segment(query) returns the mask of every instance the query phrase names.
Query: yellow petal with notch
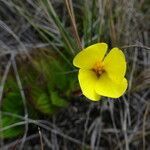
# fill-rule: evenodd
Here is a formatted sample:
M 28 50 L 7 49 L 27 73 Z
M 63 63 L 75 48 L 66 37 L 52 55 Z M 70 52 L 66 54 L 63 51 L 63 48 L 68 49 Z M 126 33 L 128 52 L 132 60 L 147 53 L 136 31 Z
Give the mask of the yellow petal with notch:
M 104 57 L 107 50 L 107 46 L 108 47 L 106 43 L 96 43 L 98 44 L 94 44 L 84 49 L 76 55 L 73 61 L 74 66 L 78 67 L 79 68 L 87 69 L 91 69 L 97 61 L 102 61 L 102 60 Z
M 118 83 L 114 82 L 111 78 L 110 79 L 107 73 L 103 73 L 105 74 L 102 74 L 96 84 L 95 89 L 96 93 L 100 95 L 112 98 L 118 98 L 123 95 L 127 88 L 127 82 L 126 78 L 123 78 L 121 82 L 120 80 L 120 83 Z
M 105 58 L 103 62 L 105 71 L 107 72 L 110 78 L 116 82 L 119 82 L 124 78 L 126 70 L 126 62 L 124 53 L 119 49 L 117 48 L 113 48 L 108 54 Z
M 91 100 L 96 101 L 100 100 L 100 95 L 98 95 L 95 91 L 95 86 L 98 80 L 97 76 L 96 75 L 93 71 L 89 70 L 81 69 L 80 68 L 78 76 L 79 82 L 83 95 L 90 99 Z

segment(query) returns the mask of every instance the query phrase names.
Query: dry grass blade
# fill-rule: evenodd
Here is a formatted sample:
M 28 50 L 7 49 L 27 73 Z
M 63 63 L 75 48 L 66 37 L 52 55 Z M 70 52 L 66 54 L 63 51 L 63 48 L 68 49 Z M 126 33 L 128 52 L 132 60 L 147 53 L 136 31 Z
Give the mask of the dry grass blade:
M 77 26 L 74 13 L 73 7 L 72 0 L 65 0 L 66 5 L 68 12 L 69 15 L 71 20 L 72 26 L 74 33 L 75 38 L 77 42 L 79 50 L 80 49 L 82 49 L 82 47 L 80 39 L 77 28 Z
M 8 74 L 10 69 L 11 63 L 11 59 L 12 59 L 11 57 L 6 66 L 6 67 L 2 80 L 0 86 L 0 108 L 1 106 L 2 98 L 3 94 L 4 86 L 7 79 Z
M 42 135 L 40 127 L 38 127 L 39 134 L 41 146 L 41 150 L 44 150 L 44 147 Z
M 143 119 L 143 150 L 146 150 L 146 140 L 145 142 L 146 133 L 145 129 L 147 116 L 148 116 L 148 113 L 150 109 L 150 104 L 146 106 L 146 108 Z
M 11 62 L 12 60 L 12 64 L 16 78 L 17 82 L 19 88 L 23 103 L 24 107 L 25 120 L 26 122 L 25 126 L 25 130 L 22 142 L 20 146 L 20 150 L 23 149 L 24 143 L 25 142 L 28 130 L 28 115 L 27 104 L 24 91 L 23 90 L 23 89 L 20 77 L 18 71 L 15 59 L 15 56 L 13 56 Z
M 16 145 L 20 144 L 20 141 L 21 143 L 23 139 L 18 139 L 20 140 L 16 140 L 8 144 L 7 144 L 0 148 L 3 150 L 7 150 L 13 148 L 15 148 Z M 34 134 L 32 135 L 31 135 L 26 138 L 26 142 L 27 142 L 39 137 L 39 134 Z
M 20 45 L 22 50 L 21 52 L 21 54 L 23 50 L 23 54 L 24 53 L 27 55 L 25 56 L 29 56 L 27 57 L 31 59 L 26 49 L 26 48 L 19 38 L 12 30 L 9 26 L 2 21 L 0 19 L 0 27 L 2 28 L 14 37 L 14 38 Z
M 3 92 L 5 83 L 7 79 L 8 74 L 10 69 L 11 63 L 11 57 L 6 66 L 6 67 L 2 80 L 0 86 L 0 110 L 1 108 L 2 102 Z M 4 142 L 3 144 L 3 140 L 0 140 L 0 146 L 3 146 Z M 2 122 L 1 119 L 2 121 L 2 116 L 0 111 L 0 122 Z M 2 124 L 1 123 L 1 125 L 2 125 Z

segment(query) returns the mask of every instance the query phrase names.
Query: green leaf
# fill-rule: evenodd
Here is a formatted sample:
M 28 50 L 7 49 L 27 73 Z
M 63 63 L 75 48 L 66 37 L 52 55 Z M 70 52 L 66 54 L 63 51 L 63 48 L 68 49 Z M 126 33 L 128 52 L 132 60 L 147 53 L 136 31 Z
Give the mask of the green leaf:
M 55 112 L 56 110 L 56 108 L 52 105 L 50 100 L 48 96 L 44 93 L 42 93 L 37 100 L 36 107 L 42 112 L 47 114 L 51 114 Z
M 35 108 L 36 109 L 45 114 L 49 115 L 53 114 L 56 110 L 56 107 L 52 105 L 51 101 L 48 94 L 44 90 L 40 89 L 40 86 L 39 88 L 35 87 L 32 89 L 32 98 L 31 102 L 32 104 Z
M 7 94 L 7 95 L 3 100 L 3 105 L 2 110 L 8 112 L 12 112 L 13 114 L 17 114 L 22 113 L 23 108 L 22 105 L 22 99 L 19 93 L 19 91 L 15 91 L 17 92 L 11 92 Z
M 64 74 L 65 70 L 64 66 L 57 61 L 58 60 L 53 60 L 51 63 L 51 67 L 50 65 L 51 69 L 50 71 L 51 73 L 51 81 L 49 82 L 52 82 L 58 89 L 63 90 L 67 88 L 67 75 Z
M 23 115 L 23 105 L 21 96 L 19 91 L 14 81 L 13 80 L 9 80 L 6 85 L 6 89 L 9 90 L 10 90 L 6 95 L 3 100 L 2 107 L 2 115 L 0 125 L 0 129 L 2 129 L 16 123 L 21 121 L 21 119 L 19 118 L 14 117 L 13 114 L 19 115 Z M 0 138 L 13 138 L 23 133 L 23 128 L 22 126 L 10 128 L 2 131 L 1 133 L 0 131 Z M 3 112 L 7 112 L 11 114 L 12 114 L 12 116 L 8 115 L 3 115 Z
M 56 91 L 54 92 L 55 91 L 51 91 L 51 98 L 52 104 L 58 107 L 66 107 L 68 104 L 68 102 L 64 99 L 61 98 Z
M 23 128 L 21 126 L 17 126 L 15 127 L 14 127 L 4 130 L 0 132 L 0 138 L 12 138 L 16 137 L 21 134 L 23 133 Z M 8 127 L 13 124 L 18 122 L 22 120 L 19 119 L 11 116 L 8 116 L 2 115 L 2 119 L 0 125 L 0 129 L 2 129 L 6 127 Z

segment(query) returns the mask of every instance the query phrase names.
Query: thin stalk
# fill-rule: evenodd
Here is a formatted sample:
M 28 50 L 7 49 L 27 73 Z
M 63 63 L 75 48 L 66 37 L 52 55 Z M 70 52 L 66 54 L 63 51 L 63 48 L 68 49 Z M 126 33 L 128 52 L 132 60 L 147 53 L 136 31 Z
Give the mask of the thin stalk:
M 65 0 L 65 2 L 67 9 L 71 22 L 73 28 L 74 36 L 77 42 L 79 50 L 80 49 L 82 49 L 82 47 L 80 39 L 77 28 L 77 26 L 74 13 L 72 2 L 72 0 Z

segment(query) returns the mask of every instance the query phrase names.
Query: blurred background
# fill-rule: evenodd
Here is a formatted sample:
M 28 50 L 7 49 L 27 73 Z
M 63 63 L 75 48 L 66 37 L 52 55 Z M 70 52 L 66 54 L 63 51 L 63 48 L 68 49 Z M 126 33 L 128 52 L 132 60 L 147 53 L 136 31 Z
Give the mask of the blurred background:
M 150 150 L 150 51 L 150 43 L 149 38 L 150 32 L 150 0 L 80 0 L 82 1 L 73 0 L 0 0 L 0 150 L 62 150 Z M 128 80 L 128 88 L 125 94 L 118 99 L 112 99 L 103 97 L 99 102 L 93 102 L 87 99 L 82 95 L 77 78 L 78 70 L 73 66 L 72 61 L 74 57 L 81 49 L 97 42 L 106 42 L 109 46 L 109 50 L 113 47 L 120 47 L 126 56 L 127 62 L 127 72 L 126 77 Z

